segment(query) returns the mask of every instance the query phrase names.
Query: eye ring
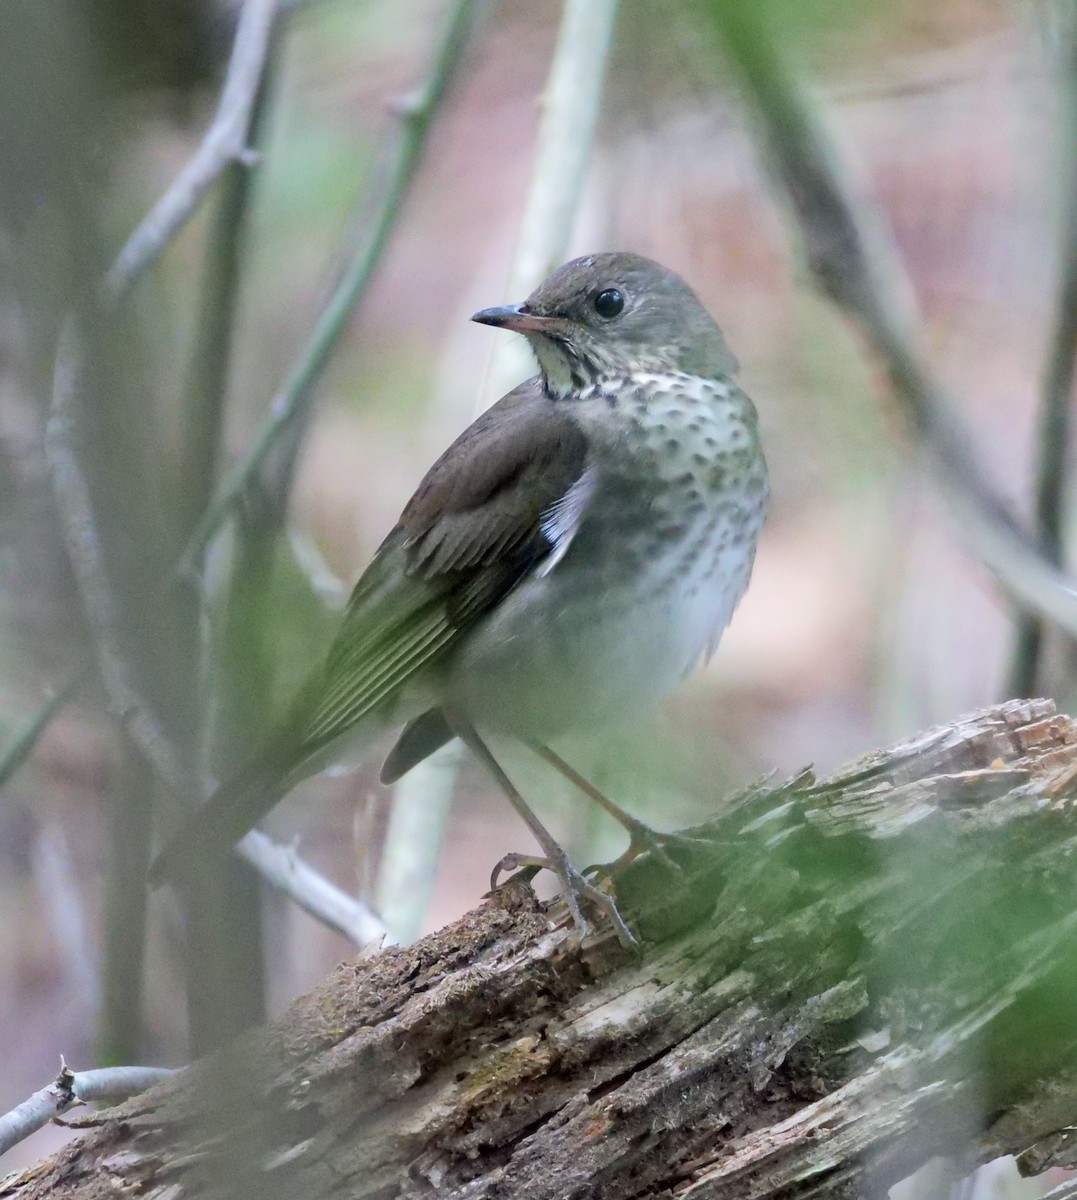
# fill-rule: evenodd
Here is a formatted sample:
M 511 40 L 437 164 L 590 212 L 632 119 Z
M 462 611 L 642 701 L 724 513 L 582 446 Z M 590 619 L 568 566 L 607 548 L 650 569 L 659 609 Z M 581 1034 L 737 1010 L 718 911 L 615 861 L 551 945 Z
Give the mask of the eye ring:
M 624 309 L 625 296 L 618 288 L 606 288 L 597 293 L 594 297 L 592 303 L 597 314 L 604 319 L 611 320 L 618 316 Z

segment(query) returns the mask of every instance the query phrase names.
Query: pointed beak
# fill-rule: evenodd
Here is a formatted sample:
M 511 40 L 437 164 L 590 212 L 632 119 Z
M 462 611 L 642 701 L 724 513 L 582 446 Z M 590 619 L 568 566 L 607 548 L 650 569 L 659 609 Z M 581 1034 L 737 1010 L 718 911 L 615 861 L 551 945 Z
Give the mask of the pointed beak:
M 534 332 L 543 332 L 555 319 L 529 312 L 525 304 L 518 304 L 484 309 L 472 315 L 471 320 L 480 323 L 523 333 Z

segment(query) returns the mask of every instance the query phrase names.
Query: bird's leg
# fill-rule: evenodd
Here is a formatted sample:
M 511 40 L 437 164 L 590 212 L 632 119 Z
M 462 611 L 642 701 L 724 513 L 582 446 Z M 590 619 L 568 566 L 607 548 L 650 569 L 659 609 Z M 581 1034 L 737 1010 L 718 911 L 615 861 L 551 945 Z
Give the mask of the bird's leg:
M 520 855 L 507 857 L 498 867 L 514 862 L 531 867 L 543 866 L 555 872 L 565 890 L 565 900 L 581 938 L 585 937 L 592 931 L 580 907 L 580 899 L 588 901 L 607 916 L 615 928 L 620 942 L 628 948 L 638 949 L 638 944 L 617 908 L 613 898 L 590 882 L 573 866 L 564 850 L 540 821 L 496 760 L 473 726 L 459 718 L 451 717 L 448 722 L 453 730 L 484 765 L 539 843 L 545 857 L 541 859 Z
M 653 829 L 619 806 L 544 743 L 529 743 L 534 751 L 572 784 L 597 804 L 626 829 L 630 838 L 629 848 L 607 869 L 611 873 L 624 866 L 645 852 L 649 852 L 671 870 L 681 871 L 681 866 L 669 854 L 666 848 L 668 844 L 695 841 L 677 834 L 663 834 Z

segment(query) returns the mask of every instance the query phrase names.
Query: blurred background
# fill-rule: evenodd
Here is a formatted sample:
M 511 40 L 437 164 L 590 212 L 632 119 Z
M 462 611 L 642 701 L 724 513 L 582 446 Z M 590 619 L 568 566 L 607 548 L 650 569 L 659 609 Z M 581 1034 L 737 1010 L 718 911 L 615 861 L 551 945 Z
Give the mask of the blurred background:
M 64 316 L 95 288 L 128 235 L 192 154 L 214 113 L 238 9 L 224 0 L 8 2 L 0 65 L 0 747 L 6 747 L 0 823 L 0 1112 L 52 1078 L 60 1051 L 74 1064 L 186 1061 L 190 989 L 175 898 L 135 899 L 158 784 L 125 708 L 103 686 L 53 481 L 72 444 L 88 465 L 98 542 L 114 583 L 113 634 L 161 729 L 214 772 L 237 760 L 325 647 L 343 599 L 431 461 L 476 413 L 497 334 L 466 320 L 479 307 L 523 299 L 507 291 L 532 173 L 540 109 L 562 12 L 555 0 L 474 4 L 403 199 L 386 195 L 414 101 L 458 8 L 441 0 L 291 0 L 278 19 L 254 119 L 250 165 L 233 167 L 118 305 L 87 315 L 79 420 L 45 453 L 54 364 Z M 723 326 L 760 413 L 774 496 L 751 587 L 713 661 L 683 686 L 652 725 L 584 748 L 576 764 L 625 805 L 661 828 L 702 820 L 731 788 L 813 762 L 821 772 L 915 730 L 1009 696 L 1014 677 L 1015 613 L 988 573 L 968 556 L 909 444 L 903 419 L 853 334 L 812 289 L 702 3 L 626 0 L 619 9 L 592 155 L 567 254 L 631 248 L 680 270 Z M 774 3 L 789 57 L 812 84 L 863 189 L 891 225 L 924 312 L 923 347 L 966 421 L 972 450 L 1019 513 L 1031 512 L 1042 377 L 1058 291 L 1060 94 L 1049 9 L 992 0 L 903 0 L 863 5 Z M 493 863 L 529 841 L 495 788 L 467 757 L 448 755 L 420 780 L 439 794 L 416 864 L 384 863 L 395 793 L 377 784 L 379 762 L 303 785 L 275 810 L 266 827 L 342 888 L 381 909 L 400 938 L 438 927 L 478 903 Z M 387 210 L 389 240 L 320 377 L 221 531 L 179 577 L 173 567 L 221 483 L 258 441 L 331 293 Z M 237 882 L 253 982 L 238 1007 L 252 1018 L 278 1012 L 356 948 L 279 896 L 254 897 Z M 620 837 L 532 761 L 509 761 L 525 792 L 579 862 L 616 856 Z M 1069 653 L 1048 641 L 1036 691 L 1072 704 Z M 1001 1165 L 977 1196 L 1040 1195 Z M 49 1128 L 10 1154 L 10 1167 L 43 1154 L 63 1133 Z

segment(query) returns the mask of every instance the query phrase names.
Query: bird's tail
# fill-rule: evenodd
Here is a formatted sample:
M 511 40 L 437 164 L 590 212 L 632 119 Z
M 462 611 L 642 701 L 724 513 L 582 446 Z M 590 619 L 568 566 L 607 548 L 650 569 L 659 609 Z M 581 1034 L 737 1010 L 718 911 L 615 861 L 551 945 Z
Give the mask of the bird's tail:
M 239 771 L 218 788 L 206 802 L 190 814 L 151 865 L 148 876 L 151 886 L 156 888 L 164 883 L 192 879 L 206 862 L 223 860 L 236 842 L 254 827 L 281 799 L 286 789 L 278 764 L 256 761 Z

